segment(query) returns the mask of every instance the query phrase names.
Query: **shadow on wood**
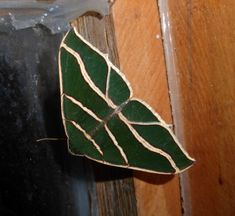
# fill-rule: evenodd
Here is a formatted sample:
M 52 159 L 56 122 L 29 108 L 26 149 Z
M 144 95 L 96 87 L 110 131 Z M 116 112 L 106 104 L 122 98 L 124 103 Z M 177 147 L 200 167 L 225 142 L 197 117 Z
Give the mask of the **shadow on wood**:
M 174 178 L 174 175 L 163 175 L 150 173 L 146 173 L 139 171 L 135 171 L 134 173 L 134 177 L 147 183 L 155 185 L 162 185 L 170 181 Z

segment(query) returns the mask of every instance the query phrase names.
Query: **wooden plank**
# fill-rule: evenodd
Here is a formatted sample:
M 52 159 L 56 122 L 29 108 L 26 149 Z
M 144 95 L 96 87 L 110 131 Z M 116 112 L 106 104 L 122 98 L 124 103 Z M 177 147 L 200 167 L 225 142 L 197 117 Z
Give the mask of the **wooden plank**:
M 235 172 L 233 167 L 235 162 L 235 94 L 235 25 L 234 18 L 235 4 L 234 0 L 221 1 L 217 0 L 211 0 L 207 1 L 201 0 L 190 1 L 178 0 L 179 1 L 169 0 L 170 15 L 170 23 L 172 27 L 173 45 L 174 55 L 177 63 L 176 68 L 177 79 L 176 81 L 179 85 L 181 113 L 176 118 L 178 122 L 182 122 L 182 128 L 178 129 L 183 133 L 182 139 L 190 152 L 197 160 L 196 165 L 188 171 L 188 175 L 184 175 L 183 180 L 188 182 L 183 191 L 188 191 L 184 195 L 184 208 L 186 215 L 235 215 L 235 187 L 234 182 L 235 176 Z
M 91 214 L 94 215 L 108 215 L 110 216 L 115 215 L 122 216 L 137 215 L 137 211 L 133 180 L 131 171 L 126 169 L 117 168 L 96 164 L 98 163 L 93 163 L 94 172 L 95 174 L 97 197 L 97 201 L 98 211 Z M 89 41 L 104 53 L 108 53 L 110 59 L 118 66 L 119 64 L 118 56 L 115 42 L 116 42 L 114 33 L 112 17 L 108 16 L 100 20 L 94 16 L 84 16 L 86 17 L 81 17 L 74 23 L 77 27 L 82 35 Z
M 144 1 L 138 0 L 134 1 L 122 0 L 115 3 L 113 7 L 113 13 L 118 50 L 121 68 L 124 72 L 131 83 L 134 91 L 134 95 L 143 99 L 154 107 L 163 118 L 169 123 L 171 123 L 171 113 L 167 82 L 166 71 L 162 43 L 158 10 L 157 9 L 157 4 L 155 0 L 148 0 Z M 135 188 L 139 215 L 181 215 L 180 197 L 178 177 L 156 175 L 139 172 L 135 172 Z

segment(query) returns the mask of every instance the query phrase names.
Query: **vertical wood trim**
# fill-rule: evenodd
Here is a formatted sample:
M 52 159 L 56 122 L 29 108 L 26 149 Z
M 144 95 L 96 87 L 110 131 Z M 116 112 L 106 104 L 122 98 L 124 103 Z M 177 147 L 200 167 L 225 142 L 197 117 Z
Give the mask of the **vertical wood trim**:
M 93 211 L 94 215 L 106 215 L 111 216 L 118 215 L 122 216 L 137 215 L 137 211 L 135 193 L 133 180 L 132 176 L 132 172 L 130 170 L 106 166 L 95 163 L 93 163 L 93 167 L 95 175 L 96 186 L 97 196 L 97 204 L 98 208 L 97 212 Z M 76 25 L 79 31 L 86 39 L 103 52 L 108 54 L 113 63 L 118 66 L 119 64 L 118 56 L 116 46 L 115 31 L 114 33 L 113 21 L 111 15 L 99 20 L 97 17 L 91 16 L 85 16 L 80 18 L 73 24 Z
M 134 95 L 143 99 L 157 110 L 157 111 L 168 123 L 172 122 L 167 80 L 165 63 L 163 51 L 162 38 L 160 27 L 160 22 L 156 0 L 148 0 L 144 1 L 138 0 L 134 1 L 122 0 L 117 0 L 113 8 L 113 13 L 117 43 L 121 69 L 126 75 L 132 85 L 134 91 Z M 152 215 L 181 215 L 181 210 L 179 186 L 179 181 L 178 176 L 163 176 L 151 174 L 147 174 L 142 172 L 135 172 L 135 186 L 138 209 L 139 216 Z
M 174 130 L 178 138 L 182 145 L 186 148 L 185 143 L 184 134 L 185 136 L 182 118 L 182 109 L 180 91 L 179 86 L 180 86 L 178 77 L 177 62 L 177 57 L 174 52 L 174 48 L 173 41 L 174 35 L 172 35 L 171 21 L 170 17 L 169 4 L 169 0 L 158 0 L 158 4 L 162 29 L 163 39 L 164 37 L 163 43 L 166 63 L 167 71 L 168 82 L 171 102 L 172 114 L 174 125 Z M 186 194 L 190 194 L 190 190 L 188 178 L 188 171 L 187 171 L 179 175 L 180 185 L 180 190 L 181 196 L 186 199 L 181 199 L 181 204 L 182 212 L 186 215 L 191 215 L 191 197 Z

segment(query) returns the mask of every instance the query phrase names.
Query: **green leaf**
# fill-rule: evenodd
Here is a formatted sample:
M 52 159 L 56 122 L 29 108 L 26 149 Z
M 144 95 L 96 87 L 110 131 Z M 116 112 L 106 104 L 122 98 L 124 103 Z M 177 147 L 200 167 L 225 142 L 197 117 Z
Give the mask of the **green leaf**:
M 76 29 L 71 29 L 64 38 L 61 44 L 59 55 L 60 85 L 61 91 L 61 105 L 63 122 L 68 140 L 69 149 L 72 154 L 85 156 L 91 159 L 104 164 L 156 173 L 170 174 L 177 173 L 186 169 L 192 165 L 194 161 L 185 151 L 167 125 L 155 111 L 143 101 L 132 96 L 132 90 L 129 83 L 123 74 L 110 61 L 106 55 L 102 53 L 79 35 Z

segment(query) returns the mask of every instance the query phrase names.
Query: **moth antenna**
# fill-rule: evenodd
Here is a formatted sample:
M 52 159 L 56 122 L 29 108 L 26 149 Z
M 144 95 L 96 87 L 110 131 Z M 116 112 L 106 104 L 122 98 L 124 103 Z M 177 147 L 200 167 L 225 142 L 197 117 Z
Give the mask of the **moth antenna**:
M 42 139 L 37 139 L 36 142 L 49 141 L 55 141 L 66 140 L 66 138 L 40 138 Z

